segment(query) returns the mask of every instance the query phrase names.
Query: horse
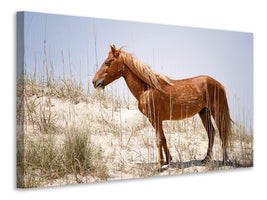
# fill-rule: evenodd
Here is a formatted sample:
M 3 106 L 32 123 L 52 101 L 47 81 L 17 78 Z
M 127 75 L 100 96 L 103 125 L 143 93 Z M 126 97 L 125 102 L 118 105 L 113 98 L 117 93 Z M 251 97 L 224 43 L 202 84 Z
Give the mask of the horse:
M 222 144 L 223 156 L 223 164 L 228 160 L 227 150 L 230 143 L 231 129 L 232 121 L 230 117 L 228 104 L 225 90 L 223 85 L 209 76 L 203 75 L 191 78 L 180 80 L 173 80 L 162 74 L 156 73 L 147 65 L 133 55 L 122 50 L 122 47 L 118 49 L 114 45 L 110 46 L 110 50 L 107 57 L 100 68 L 96 73 L 92 81 L 93 84 L 96 89 L 103 89 L 109 84 L 120 77 L 124 78 L 129 89 L 138 102 L 138 108 L 142 114 L 146 116 L 155 130 L 156 136 L 156 144 L 158 151 L 158 162 L 157 169 L 161 170 L 164 163 L 163 150 L 164 150 L 167 166 L 171 163 L 172 157 L 168 148 L 162 125 L 162 121 L 167 120 L 179 120 L 194 116 L 195 114 L 199 114 L 208 136 L 208 147 L 206 156 L 201 162 L 205 164 L 211 161 L 212 155 L 212 150 L 214 142 L 215 130 L 211 120 L 213 118 L 218 129 Z

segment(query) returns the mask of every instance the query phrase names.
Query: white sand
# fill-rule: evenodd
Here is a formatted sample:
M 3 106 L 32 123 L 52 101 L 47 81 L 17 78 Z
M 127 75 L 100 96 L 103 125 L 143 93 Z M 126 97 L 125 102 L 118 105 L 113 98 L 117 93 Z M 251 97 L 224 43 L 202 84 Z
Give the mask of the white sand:
M 50 103 L 51 107 L 47 106 L 49 101 L 48 97 L 40 97 L 32 96 L 31 101 L 35 99 L 39 109 L 42 108 L 51 113 L 57 127 L 61 129 L 62 133 L 56 136 L 61 144 L 64 137 L 64 130 L 69 127 L 73 127 L 90 131 L 92 141 L 96 144 L 101 145 L 108 163 L 110 178 L 107 180 L 114 180 L 143 177 L 155 175 L 165 175 L 207 171 L 217 169 L 226 169 L 233 168 L 233 166 L 214 166 L 214 164 L 204 166 L 200 164 L 200 160 L 204 158 L 206 154 L 208 142 L 207 135 L 198 116 L 179 122 L 164 122 L 165 135 L 167 139 L 171 154 L 173 158 L 171 166 L 163 166 L 164 171 L 160 173 L 156 173 L 157 157 L 157 150 L 155 142 L 155 134 L 154 130 L 145 117 L 141 114 L 137 108 L 128 109 L 120 108 L 116 110 L 109 106 L 103 105 L 99 102 L 73 104 L 69 101 L 53 98 L 50 99 Z M 214 149 L 213 159 L 217 161 L 222 159 L 222 153 L 218 134 L 216 134 Z M 46 185 L 62 185 L 75 182 L 74 176 L 70 175 L 66 178 L 43 184 Z M 28 123 L 26 125 L 26 137 L 36 136 L 40 135 L 38 128 Z M 236 144 L 232 154 L 230 156 L 238 156 L 241 152 L 240 144 Z M 88 176 L 79 178 L 85 182 L 89 182 L 100 181 L 96 178 Z M 249 144 L 246 149 L 249 151 Z

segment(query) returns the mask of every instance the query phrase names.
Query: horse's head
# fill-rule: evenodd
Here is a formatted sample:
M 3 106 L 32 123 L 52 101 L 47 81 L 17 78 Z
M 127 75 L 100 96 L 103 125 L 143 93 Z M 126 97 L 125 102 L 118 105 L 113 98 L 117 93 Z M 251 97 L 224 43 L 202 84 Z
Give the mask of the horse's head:
M 121 47 L 120 49 L 116 49 L 116 48 L 113 44 L 113 46 L 110 45 L 111 50 L 110 51 L 108 54 L 108 56 L 105 60 L 101 67 L 96 73 L 94 77 L 92 82 L 95 88 L 100 89 L 104 89 L 105 86 L 117 79 L 121 77 L 124 65 L 124 62 L 120 55 L 121 51 Z

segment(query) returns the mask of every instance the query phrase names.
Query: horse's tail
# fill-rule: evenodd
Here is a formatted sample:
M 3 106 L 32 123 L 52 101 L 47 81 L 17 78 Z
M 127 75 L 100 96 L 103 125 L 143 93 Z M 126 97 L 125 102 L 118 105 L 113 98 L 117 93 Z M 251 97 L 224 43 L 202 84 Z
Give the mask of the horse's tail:
M 224 101 L 222 106 L 221 115 L 221 129 L 220 134 L 222 134 L 221 137 L 222 141 L 226 148 L 231 148 L 231 141 L 232 131 L 232 123 L 234 123 L 230 116 L 230 114 L 227 99 L 224 91 Z

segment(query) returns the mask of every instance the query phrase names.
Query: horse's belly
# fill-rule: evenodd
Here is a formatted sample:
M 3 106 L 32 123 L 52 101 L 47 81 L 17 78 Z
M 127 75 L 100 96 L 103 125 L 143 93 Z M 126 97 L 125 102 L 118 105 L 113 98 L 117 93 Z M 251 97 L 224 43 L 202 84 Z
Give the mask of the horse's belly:
M 188 103 L 183 105 L 184 104 L 174 104 L 171 106 L 167 106 L 170 108 L 166 109 L 165 110 L 164 119 L 167 120 L 179 120 L 191 117 L 198 113 L 203 107 L 202 103 L 199 103 L 197 102 L 193 104 Z
M 169 118 L 168 116 L 168 120 L 179 120 L 187 118 L 194 116 L 197 112 L 189 112 L 185 110 L 180 112 L 176 112 L 175 109 L 172 114 L 171 114 Z

